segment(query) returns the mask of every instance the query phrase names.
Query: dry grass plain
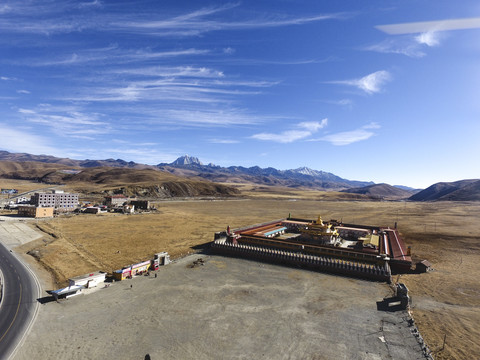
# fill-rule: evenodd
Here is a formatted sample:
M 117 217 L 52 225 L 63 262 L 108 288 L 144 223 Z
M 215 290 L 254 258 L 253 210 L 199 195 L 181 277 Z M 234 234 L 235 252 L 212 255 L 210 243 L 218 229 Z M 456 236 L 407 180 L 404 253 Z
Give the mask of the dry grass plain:
M 10 189 L 17 189 L 19 193 L 21 193 L 33 190 L 47 187 L 47 185 L 27 180 L 0 179 L 0 186 L 1 188 Z M 8 196 L 4 194 L 0 194 L 0 198 L 7 198 Z
M 36 225 L 55 236 L 48 236 L 22 247 L 19 251 L 33 251 L 41 263 L 53 273 L 58 286 L 65 284 L 66 278 L 100 269 L 108 272 L 134 262 L 150 258 L 154 252 L 167 251 L 175 258 L 194 251 L 193 247 L 211 241 L 215 231 L 224 230 L 228 224 L 233 228 L 274 219 L 287 217 L 290 212 L 293 217 L 314 218 L 319 214 L 325 219 L 333 218 L 351 223 L 391 226 L 396 222 L 407 244 L 412 246 L 414 260 L 428 259 L 436 271 L 419 275 L 403 275 L 399 281 L 406 283 L 413 299 L 413 313 L 421 332 L 437 359 L 467 359 L 480 358 L 480 310 L 480 286 L 478 280 L 480 272 L 480 227 L 478 223 L 480 211 L 480 203 L 437 202 L 431 203 L 326 200 L 330 195 L 323 193 L 293 191 L 286 196 L 276 196 L 270 191 L 259 194 L 253 188 L 248 195 L 257 195 L 253 198 L 209 201 L 164 201 L 157 204 L 158 213 L 135 215 L 80 215 L 56 218 L 48 221 L 38 221 Z M 446 342 L 444 349 L 440 351 L 445 334 Z

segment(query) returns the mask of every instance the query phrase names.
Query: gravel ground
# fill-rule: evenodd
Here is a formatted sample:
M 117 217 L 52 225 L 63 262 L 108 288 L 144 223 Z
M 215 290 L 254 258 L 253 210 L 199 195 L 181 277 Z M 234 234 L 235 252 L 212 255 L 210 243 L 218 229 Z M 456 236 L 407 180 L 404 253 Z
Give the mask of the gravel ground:
M 422 358 L 421 350 L 407 324 L 405 312 L 388 313 L 377 310 L 376 302 L 391 295 L 388 285 L 238 259 L 209 255 L 192 255 L 179 260 L 157 271 L 157 278 L 152 274 L 89 290 L 89 293 L 58 302 L 46 302 L 41 306 L 37 319 L 26 340 L 15 356 L 14 360 L 33 359 L 145 359 L 148 353 L 152 360 L 161 359 L 415 359 Z M 204 265 L 189 267 L 200 257 L 204 260 Z

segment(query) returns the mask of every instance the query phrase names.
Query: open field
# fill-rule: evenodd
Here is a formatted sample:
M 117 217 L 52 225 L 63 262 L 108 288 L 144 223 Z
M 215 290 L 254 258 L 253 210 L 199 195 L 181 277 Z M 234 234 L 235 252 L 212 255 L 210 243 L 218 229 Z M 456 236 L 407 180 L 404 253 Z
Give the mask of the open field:
M 239 190 L 241 195 L 245 197 L 257 199 L 283 199 L 287 200 L 291 199 L 302 200 L 368 200 L 368 196 L 359 194 L 345 193 L 337 191 L 327 191 L 307 189 L 275 186 L 267 186 L 249 183 L 221 183 L 224 185 L 233 187 Z
M 0 187 L 3 188 L 9 189 L 13 188 L 18 190 L 18 193 L 21 193 L 38 189 L 43 189 L 48 187 L 48 185 L 28 180 L 18 180 L 4 179 L 0 179 Z M 6 198 L 8 196 L 5 194 L 0 194 L 1 199 L 2 198 Z
M 413 300 L 413 312 L 422 334 L 433 351 L 441 348 L 446 333 L 446 344 L 444 350 L 436 354 L 436 359 L 468 359 L 480 357 L 480 346 L 476 340 L 480 337 L 480 312 L 480 286 L 477 278 L 480 273 L 480 229 L 478 225 L 479 203 L 459 203 L 455 202 L 423 203 L 337 201 L 283 200 L 245 200 L 207 201 L 166 201 L 158 204 L 159 213 L 138 215 L 79 215 L 68 218 L 62 217 L 47 221 L 39 221 L 37 225 L 56 235 L 56 239 L 48 236 L 24 246 L 19 251 L 33 250 L 43 264 L 54 272 L 59 286 L 69 277 L 99 269 L 110 271 L 136 261 L 150 258 L 153 253 L 167 250 L 174 258 L 193 251 L 192 247 L 212 240 L 214 232 L 224 229 L 229 224 L 232 228 L 289 216 L 315 218 L 319 213 L 325 219 L 333 218 L 351 223 L 394 226 L 395 221 L 408 246 L 412 246 L 413 255 L 416 260 L 426 259 L 433 263 L 435 271 L 427 274 L 417 275 L 403 275 L 400 281 L 405 282 L 410 289 Z

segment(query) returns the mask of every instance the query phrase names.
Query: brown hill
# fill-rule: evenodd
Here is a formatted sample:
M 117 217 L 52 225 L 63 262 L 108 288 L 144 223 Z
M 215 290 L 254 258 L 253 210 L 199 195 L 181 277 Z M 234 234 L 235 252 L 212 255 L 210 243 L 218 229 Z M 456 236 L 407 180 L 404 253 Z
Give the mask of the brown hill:
M 248 182 L 253 184 L 299 188 L 306 188 L 329 191 L 369 185 L 373 182 L 355 181 L 341 178 L 331 173 L 310 169 L 306 167 L 287 170 L 278 170 L 272 167 L 262 168 L 255 166 L 247 168 L 240 166 L 221 167 L 211 164 L 203 165 L 197 157 L 183 156 L 171 163 L 162 163 L 154 166 L 127 161 L 120 159 L 90 160 L 77 160 L 66 158 L 59 158 L 48 155 L 36 155 L 24 153 L 12 153 L 0 150 L 0 160 L 20 162 L 25 161 L 34 161 L 86 168 L 91 167 L 114 167 L 140 169 L 155 169 L 169 172 L 180 177 L 193 177 L 197 179 L 203 179 L 215 182 L 242 183 Z
M 388 184 L 382 183 L 384 184 L 376 184 L 363 187 L 342 190 L 342 192 L 350 193 L 367 195 L 374 198 L 385 199 L 404 199 L 409 197 L 412 193 L 406 190 L 395 187 Z
M 479 180 L 472 183 L 468 184 L 461 188 L 440 198 L 440 200 L 451 201 L 480 201 L 480 180 Z
M 5 178 L 13 179 L 32 180 L 36 181 L 43 182 L 44 177 L 50 174 L 60 173 L 63 170 L 67 170 L 72 168 L 65 165 L 49 163 L 36 162 L 28 161 L 24 162 L 4 161 L 0 161 L 0 177 Z
M 480 179 L 469 179 L 467 180 L 463 180 L 452 182 L 442 182 L 434 184 L 422 191 L 410 197 L 409 200 L 418 201 L 480 201 Z
M 102 166 L 115 167 L 122 167 L 139 169 L 152 168 L 156 167 L 144 164 L 139 164 L 131 161 L 129 162 L 119 159 L 92 160 L 88 159 L 84 160 L 78 160 L 67 158 L 60 158 L 49 155 L 36 155 L 25 153 L 12 153 L 0 150 L 0 161 L 27 162 L 38 162 L 55 164 L 64 165 L 72 167 L 98 167 Z
M 230 196 L 240 193 L 236 188 L 201 180 L 181 178 L 166 172 L 150 169 L 113 168 L 109 167 L 81 168 L 73 168 L 65 165 L 39 162 L 22 162 L 0 161 L 0 178 L 32 180 L 48 184 L 64 184 L 75 191 L 90 194 L 105 194 L 122 193 L 129 195 L 164 198 L 173 197 L 218 196 Z

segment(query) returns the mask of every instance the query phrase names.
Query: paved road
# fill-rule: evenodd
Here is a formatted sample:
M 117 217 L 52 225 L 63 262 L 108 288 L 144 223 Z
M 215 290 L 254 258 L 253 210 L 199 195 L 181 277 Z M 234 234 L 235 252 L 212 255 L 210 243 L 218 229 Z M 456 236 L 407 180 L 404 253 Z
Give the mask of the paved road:
M 37 283 L 28 269 L 8 250 L 0 243 L 0 270 L 3 275 L 3 296 L 0 307 L 0 359 L 7 359 L 11 356 L 33 320 L 38 305 L 39 289 Z

